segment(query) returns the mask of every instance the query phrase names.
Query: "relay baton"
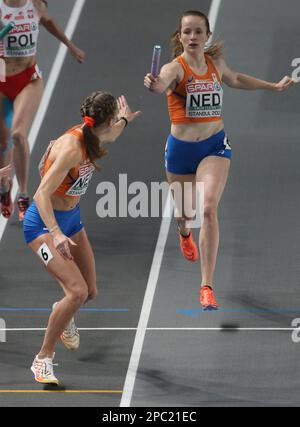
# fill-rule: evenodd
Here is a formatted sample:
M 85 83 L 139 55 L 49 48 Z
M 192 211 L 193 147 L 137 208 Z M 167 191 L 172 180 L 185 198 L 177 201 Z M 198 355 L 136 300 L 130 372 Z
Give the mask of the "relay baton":
M 7 24 L 0 32 L 0 40 L 2 40 L 15 26 L 14 22 L 11 22 Z
M 160 62 L 161 50 L 161 46 L 157 45 L 155 45 L 153 50 L 153 54 L 151 68 L 151 72 L 152 76 L 156 78 L 159 74 L 160 68 Z

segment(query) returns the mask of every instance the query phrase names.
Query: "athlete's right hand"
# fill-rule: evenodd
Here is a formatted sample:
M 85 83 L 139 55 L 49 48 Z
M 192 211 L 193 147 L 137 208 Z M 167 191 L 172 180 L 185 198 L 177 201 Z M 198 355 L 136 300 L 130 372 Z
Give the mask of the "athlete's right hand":
M 70 246 L 70 245 L 75 246 L 77 246 L 71 239 L 66 236 L 60 231 L 53 235 L 53 242 L 56 249 L 58 253 L 62 256 L 64 260 L 73 260 L 73 257 L 71 253 Z
M 79 48 L 71 42 L 70 42 L 69 46 L 68 46 L 70 54 L 76 59 L 78 63 L 82 64 L 84 62 L 85 56 L 85 52 Z
M 144 81 L 144 86 L 148 88 L 150 91 L 154 91 L 155 90 L 155 86 L 159 83 L 159 77 L 155 78 L 151 73 L 149 73 L 145 76 Z
M 11 178 L 12 172 L 12 167 L 13 166 L 9 165 L 1 169 L 0 170 L 0 179 L 3 178 Z
M 138 117 L 141 116 L 142 112 L 141 111 L 137 111 L 133 112 L 132 111 L 126 100 L 125 95 L 124 97 L 123 95 L 118 98 L 117 97 L 118 112 L 118 116 L 119 118 L 124 117 L 127 119 L 128 123 L 132 122 L 134 120 Z

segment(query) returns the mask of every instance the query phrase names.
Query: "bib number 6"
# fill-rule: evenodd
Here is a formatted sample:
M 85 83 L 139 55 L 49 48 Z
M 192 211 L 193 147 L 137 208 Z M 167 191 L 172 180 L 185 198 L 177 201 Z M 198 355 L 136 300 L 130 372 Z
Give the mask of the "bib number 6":
M 47 266 L 49 262 L 53 259 L 53 256 L 49 248 L 45 242 L 38 250 L 37 253 L 38 255 L 42 260 L 46 266 Z

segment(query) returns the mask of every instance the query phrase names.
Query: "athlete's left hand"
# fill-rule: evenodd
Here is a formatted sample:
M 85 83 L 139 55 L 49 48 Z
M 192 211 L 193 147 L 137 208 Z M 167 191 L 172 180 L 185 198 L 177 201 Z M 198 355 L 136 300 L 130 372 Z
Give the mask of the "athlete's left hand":
M 294 79 L 292 77 L 286 76 L 281 80 L 281 81 L 274 85 L 275 90 L 279 92 L 281 92 L 288 89 L 288 88 L 296 83 Z
M 118 118 L 124 117 L 128 120 L 129 124 L 131 122 L 138 117 L 141 116 L 142 112 L 140 111 L 132 112 L 131 109 L 128 104 L 126 99 L 123 95 L 117 99 L 118 108 L 119 110 L 118 114 Z
M 82 63 L 84 62 L 85 54 L 85 52 L 80 49 L 72 43 L 70 43 L 68 47 L 70 54 L 78 61 L 76 62 Z

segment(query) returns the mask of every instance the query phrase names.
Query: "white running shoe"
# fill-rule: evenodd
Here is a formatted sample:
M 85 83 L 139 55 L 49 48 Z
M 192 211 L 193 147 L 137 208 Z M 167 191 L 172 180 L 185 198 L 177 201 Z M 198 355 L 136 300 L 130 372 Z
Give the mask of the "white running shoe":
M 36 356 L 32 364 L 31 369 L 37 382 L 47 384 L 54 384 L 58 385 L 59 383 L 58 379 L 55 376 L 53 370 L 53 366 L 58 366 L 57 364 L 53 364 L 53 360 L 55 356 L 55 352 L 52 358 L 48 358 L 40 359 Z
M 77 328 L 75 324 L 74 318 L 73 317 L 61 335 L 60 338 L 64 346 L 69 350 L 76 350 L 79 348 L 80 342 L 80 336 Z M 52 308 L 54 311 L 54 309 L 58 303 L 57 301 L 56 303 L 54 303 Z

